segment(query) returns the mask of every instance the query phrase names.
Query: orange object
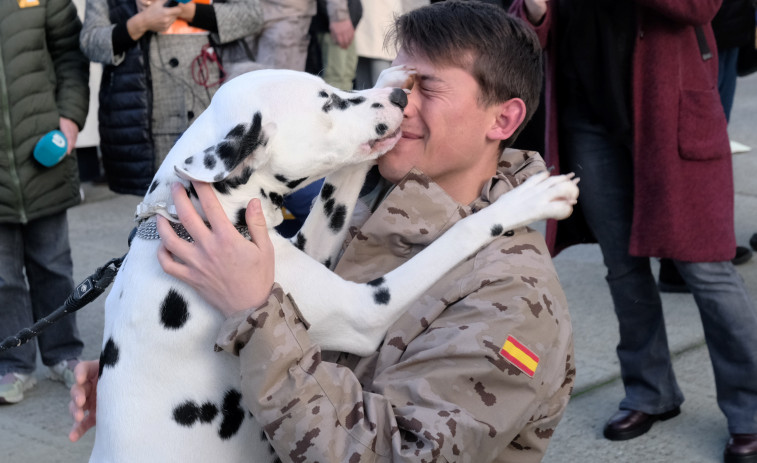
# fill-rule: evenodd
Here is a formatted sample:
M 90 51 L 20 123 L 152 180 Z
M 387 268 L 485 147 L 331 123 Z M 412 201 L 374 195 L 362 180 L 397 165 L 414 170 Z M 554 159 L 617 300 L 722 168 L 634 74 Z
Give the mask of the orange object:
M 181 19 L 177 19 L 163 34 L 207 34 L 209 31 L 191 26 L 185 21 Z M 191 0 L 195 3 L 200 4 L 211 4 L 211 0 Z

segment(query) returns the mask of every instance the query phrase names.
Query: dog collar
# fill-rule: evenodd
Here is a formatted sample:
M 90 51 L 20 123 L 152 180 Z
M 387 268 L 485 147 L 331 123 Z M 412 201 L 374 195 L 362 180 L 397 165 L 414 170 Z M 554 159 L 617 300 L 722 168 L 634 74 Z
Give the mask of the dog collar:
M 157 221 L 153 220 L 145 220 L 138 225 L 136 236 L 146 240 L 159 240 L 160 236 L 157 229 Z M 194 241 L 181 223 L 168 222 L 179 237 L 188 242 L 192 243 Z M 245 226 L 235 226 L 238 232 L 247 239 L 251 239 L 248 228 Z

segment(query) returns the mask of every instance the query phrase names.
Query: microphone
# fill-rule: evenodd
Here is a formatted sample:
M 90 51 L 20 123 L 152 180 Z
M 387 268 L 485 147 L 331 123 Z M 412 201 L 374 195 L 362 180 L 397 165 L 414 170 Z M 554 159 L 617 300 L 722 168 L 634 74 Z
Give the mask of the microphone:
M 34 158 L 41 164 L 46 167 L 51 167 L 59 163 L 66 154 L 67 148 L 67 140 L 64 134 L 59 130 L 53 130 L 44 135 L 36 144 L 33 153 Z

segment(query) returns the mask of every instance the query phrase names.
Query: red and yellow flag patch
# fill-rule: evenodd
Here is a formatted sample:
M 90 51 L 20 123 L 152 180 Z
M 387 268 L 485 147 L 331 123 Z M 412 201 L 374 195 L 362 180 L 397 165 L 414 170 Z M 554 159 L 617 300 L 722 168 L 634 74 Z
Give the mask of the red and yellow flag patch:
M 500 352 L 500 355 L 517 367 L 520 370 L 530 377 L 533 377 L 539 362 L 539 357 L 532 351 L 526 347 L 515 338 L 509 334 Z

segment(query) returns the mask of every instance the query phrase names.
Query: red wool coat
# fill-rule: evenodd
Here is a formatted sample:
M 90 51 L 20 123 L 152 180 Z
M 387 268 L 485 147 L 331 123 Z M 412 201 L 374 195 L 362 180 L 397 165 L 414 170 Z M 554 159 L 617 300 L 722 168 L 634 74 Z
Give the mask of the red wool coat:
M 635 46 L 633 54 L 632 99 L 633 110 L 634 210 L 629 253 L 633 255 L 664 257 L 697 262 L 730 260 L 735 253 L 733 176 L 726 121 L 717 89 L 717 51 L 710 24 L 722 0 L 636 0 L 637 9 Z M 547 136 L 545 154 L 546 162 L 560 170 L 557 134 L 557 104 L 555 86 L 556 46 L 557 9 L 553 0 L 542 23 L 534 27 L 546 52 Z M 553 254 L 589 238 L 576 233 L 575 222 L 550 222 L 547 226 L 547 241 Z M 703 60 L 694 26 L 701 25 L 712 56 Z M 515 0 L 510 11 L 526 20 L 524 0 Z

